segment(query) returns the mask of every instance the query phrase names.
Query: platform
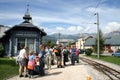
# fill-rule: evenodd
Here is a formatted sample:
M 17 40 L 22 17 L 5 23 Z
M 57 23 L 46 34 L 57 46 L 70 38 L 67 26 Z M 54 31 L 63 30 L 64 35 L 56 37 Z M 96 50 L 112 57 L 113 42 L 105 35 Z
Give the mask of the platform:
M 80 60 L 80 63 L 76 63 L 75 65 L 70 65 L 70 62 L 69 62 L 66 64 L 68 65 L 63 68 L 57 68 L 57 67 L 56 65 L 52 66 L 52 69 L 50 70 L 45 70 L 46 75 L 42 77 L 41 77 L 37 75 L 35 75 L 33 79 L 29 79 L 27 76 L 27 78 L 21 77 L 23 78 L 19 78 L 18 75 L 7 80 L 88 80 L 86 79 L 88 75 L 89 77 L 90 75 L 91 80 L 109 80 L 109 78 L 105 76 L 105 75 L 98 71 L 93 68 L 93 67 L 86 63 Z M 108 65 L 109 66 L 116 66 L 113 64 L 109 63 L 98 60 L 100 62 Z M 118 67 L 119 69 L 119 66 Z

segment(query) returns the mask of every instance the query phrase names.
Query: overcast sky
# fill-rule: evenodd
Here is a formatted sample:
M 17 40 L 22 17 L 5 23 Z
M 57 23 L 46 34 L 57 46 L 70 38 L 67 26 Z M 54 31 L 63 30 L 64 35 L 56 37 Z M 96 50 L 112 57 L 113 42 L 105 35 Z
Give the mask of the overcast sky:
M 17 24 L 19 24 L 24 21 L 23 20 L 22 17 L 23 17 L 25 13 L 27 8 L 27 4 L 31 5 L 29 7 L 30 16 L 31 14 L 33 24 L 39 27 L 44 29 L 47 34 L 51 34 L 61 32 L 59 33 L 67 34 L 86 33 L 93 33 L 97 31 L 97 25 L 95 25 L 97 18 L 98 17 L 94 15 L 97 11 L 99 14 L 99 16 L 100 26 L 99 26 L 103 33 L 107 33 L 113 31 L 120 30 L 120 0 L 0 0 L 0 24 L 3 25 L 7 26 L 11 26 L 11 27 Z

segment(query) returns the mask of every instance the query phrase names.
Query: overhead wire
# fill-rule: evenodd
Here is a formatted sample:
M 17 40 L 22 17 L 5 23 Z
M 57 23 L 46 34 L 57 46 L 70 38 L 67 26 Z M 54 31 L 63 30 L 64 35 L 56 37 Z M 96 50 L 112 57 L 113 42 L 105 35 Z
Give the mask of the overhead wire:
M 90 19 L 88 23 L 85 24 L 89 24 L 86 26 L 90 26 L 91 24 L 95 24 L 96 22 L 97 21 L 93 22 L 92 21 L 92 20 L 97 12 L 97 9 L 100 5 L 102 1 L 103 0 L 100 0 L 95 7 L 95 8 L 90 16 L 90 18 L 88 19 Z M 88 31 L 89 31 L 89 30 L 88 29 Z
M 100 0 L 96 6 L 93 12 L 94 14 L 101 3 L 103 1 L 101 0 Z
M 88 23 L 83 23 L 86 24 L 95 24 L 91 22 L 91 20 L 96 12 L 97 8 L 98 8 L 102 1 L 103 0 L 100 0 L 95 7 L 94 11 L 93 9 L 91 16 L 90 14 L 90 19 Z

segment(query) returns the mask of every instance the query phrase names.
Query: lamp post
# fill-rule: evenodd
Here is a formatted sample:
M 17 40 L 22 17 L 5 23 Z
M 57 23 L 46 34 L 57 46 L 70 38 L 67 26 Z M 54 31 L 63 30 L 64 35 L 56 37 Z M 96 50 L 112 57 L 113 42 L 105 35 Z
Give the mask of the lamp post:
M 100 45 L 99 40 L 100 42 L 99 37 L 99 14 L 97 13 L 94 14 L 97 15 L 97 23 L 94 24 L 97 24 L 97 40 L 98 38 L 97 43 L 97 56 L 99 59 L 100 55 Z

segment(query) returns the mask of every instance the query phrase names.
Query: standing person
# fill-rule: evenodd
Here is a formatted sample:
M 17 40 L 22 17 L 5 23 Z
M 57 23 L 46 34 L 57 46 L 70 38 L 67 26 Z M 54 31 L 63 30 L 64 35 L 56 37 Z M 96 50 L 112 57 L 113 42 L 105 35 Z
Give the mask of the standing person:
M 35 63 L 34 58 L 34 57 L 32 49 L 29 53 L 28 60 L 28 68 L 27 66 L 28 70 L 29 78 L 33 78 L 34 70 Z
M 39 74 L 40 69 L 39 71 L 40 67 L 40 65 L 38 53 L 35 53 L 34 59 L 35 61 L 35 65 L 34 70 L 35 74 Z
M 75 46 L 72 46 L 71 51 L 71 64 L 74 65 L 75 65 L 75 61 L 76 55 L 75 56 L 76 50 Z
M 22 72 L 23 66 L 24 68 L 24 77 L 25 77 L 29 76 L 27 74 L 27 64 L 28 56 L 26 52 L 26 50 L 29 48 L 26 46 L 24 46 L 24 48 L 20 50 L 19 55 L 19 56 L 21 59 L 19 62 L 19 77 L 23 77 Z
M 43 45 L 40 45 L 39 48 L 40 49 L 39 56 L 40 68 L 40 76 L 44 76 L 45 74 L 44 67 L 44 63 L 45 65 L 44 61 L 45 49 Z
M 52 48 L 51 51 L 52 52 L 51 55 L 51 65 L 54 65 L 55 63 L 55 57 L 54 48 Z
M 48 46 L 47 45 L 45 50 L 46 54 L 46 60 L 47 68 L 50 69 L 51 69 L 51 54 L 52 56 L 51 48 Z
M 76 58 L 77 63 L 79 63 L 79 49 L 76 48 L 76 54 L 75 52 Z
M 39 58 L 38 53 L 35 53 L 34 60 L 35 60 L 35 64 L 38 65 L 39 65 Z
M 63 60 L 64 66 L 66 66 L 66 63 L 68 59 L 68 55 L 66 47 L 64 47 L 62 51 L 63 57 L 64 57 Z
M 54 49 L 55 54 L 57 59 L 57 67 L 59 68 L 63 68 L 62 63 L 62 56 L 60 46 L 56 46 L 58 47 Z

